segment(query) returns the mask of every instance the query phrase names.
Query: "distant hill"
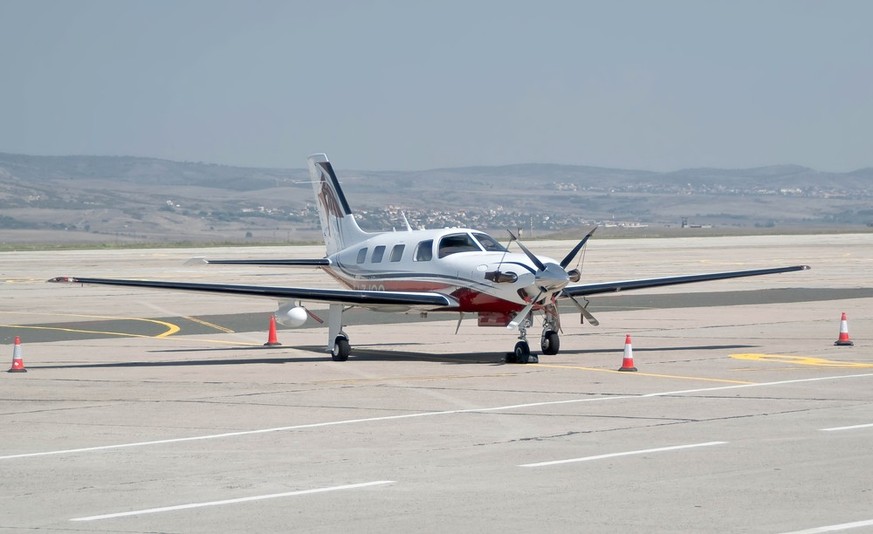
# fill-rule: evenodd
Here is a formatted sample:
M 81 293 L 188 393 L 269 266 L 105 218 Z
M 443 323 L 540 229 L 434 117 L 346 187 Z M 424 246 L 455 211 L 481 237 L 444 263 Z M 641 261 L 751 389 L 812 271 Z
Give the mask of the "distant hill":
M 684 169 L 672 173 L 552 164 L 520 164 L 502 166 L 450 168 L 419 171 L 361 171 L 337 169 L 353 208 L 360 213 L 363 227 L 373 230 L 404 226 L 401 210 L 414 226 L 434 227 L 464 225 L 488 229 L 523 228 L 542 234 L 597 224 L 630 227 L 678 227 L 684 218 L 691 226 L 710 225 L 727 228 L 864 226 L 873 224 L 873 167 L 846 173 L 828 173 L 790 164 L 748 169 Z M 252 168 L 136 157 L 36 156 L 0 153 L 0 242 L 33 241 L 160 241 L 259 241 L 315 240 L 320 235 L 307 170 Z

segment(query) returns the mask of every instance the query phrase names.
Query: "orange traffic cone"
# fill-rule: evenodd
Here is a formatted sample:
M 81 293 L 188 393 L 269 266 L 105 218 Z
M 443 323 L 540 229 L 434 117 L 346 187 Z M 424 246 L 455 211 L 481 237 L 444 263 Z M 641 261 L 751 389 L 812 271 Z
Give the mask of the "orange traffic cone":
M 20 340 L 19 336 L 16 336 L 14 340 L 13 358 L 12 367 L 7 371 L 11 373 L 27 372 L 22 358 Z
M 625 341 L 623 361 L 621 368 L 617 371 L 637 372 L 637 369 L 634 365 L 631 340 L 631 336 L 628 334 Z
M 851 341 L 849 336 L 848 329 L 846 313 L 843 311 L 841 318 L 840 324 L 840 328 L 838 340 L 834 342 L 834 345 L 839 346 L 853 346 L 853 342 Z
M 270 316 L 269 330 L 268 341 L 263 346 L 277 346 L 281 345 L 277 338 L 277 334 L 276 321 L 275 314 Z

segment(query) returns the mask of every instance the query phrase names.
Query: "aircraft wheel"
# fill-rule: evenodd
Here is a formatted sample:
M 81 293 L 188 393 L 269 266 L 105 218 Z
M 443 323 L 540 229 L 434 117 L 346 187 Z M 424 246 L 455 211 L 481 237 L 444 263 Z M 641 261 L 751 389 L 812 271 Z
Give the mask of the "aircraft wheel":
M 525 341 L 519 341 L 515 346 L 514 351 L 515 361 L 516 363 L 525 364 L 529 362 L 530 358 L 530 349 L 528 343 Z
M 544 333 L 541 340 L 541 346 L 543 354 L 548 355 L 554 355 L 558 353 L 560 348 L 560 338 L 557 332 L 549 330 Z
M 332 351 L 332 361 L 347 361 L 351 350 L 350 345 L 348 339 L 342 336 L 338 336 L 335 341 Z

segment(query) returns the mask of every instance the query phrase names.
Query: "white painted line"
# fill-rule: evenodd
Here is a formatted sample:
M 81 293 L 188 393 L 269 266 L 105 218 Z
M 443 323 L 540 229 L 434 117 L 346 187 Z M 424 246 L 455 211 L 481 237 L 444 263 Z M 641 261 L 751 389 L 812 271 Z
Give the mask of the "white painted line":
M 393 481 L 376 481 L 364 483 L 354 484 L 307 490 L 301 490 L 282 493 L 223 500 L 217 501 L 186 504 L 139 510 L 69 519 L 71 521 L 82 522 L 158 513 L 214 506 L 218 506 L 264 500 L 285 497 L 307 495 L 336 491 L 362 488 L 395 483 Z
M 726 444 L 728 442 L 718 441 L 710 442 L 665 447 L 606 454 L 570 459 L 524 464 L 519 465 L 519 467 L 540 467 L 589 461 L 626 456 L 670 451 L 718 445 Z
M 873 373 L 843 375 L 762 383 L 732 385 L 716 387 L 653 393 L 641 395 L 629 395 L 583 398 L 512 405 L 417 413 L 377 417 L 334 421 L 215 434 L 110 445 L 0 456 L 0 460 L 7 460 L 91 452 L 196 441 L 237 437 L 252 435 L 326 427 L 436 416 L 504 411 L 528 408 L 594 402 L 602 402 L 712 392 L 735 389 L 785 385 L 808 382 L 873 377 Z
M 0 456 L 0 460 L 17 459 L 48 456 L 101 451 L 137 447 L 226 438 L 280 432 L 335 426 L 386 421 L 433 416 L 500 411 L 515 409 L 565 404 L 639 398 L 635 395 L 627 396 L 599 397 L 523 404 L 485 408 L 479 408 L 417 413 L 357 419 L 332 421 L 271 428 L 178 438 L 100 446 Z
M 851 426 L 837 427 L 820 429 L 820 431 L 828 432 L 835 431 L 850 430 L 868 428 L 873 427 L 873 423 L 869 424 L 864 424 Z
M 812 382 L 838 380 L 845 379 L 873 377 L 873 373 L 863 373 L 863 374 L 831 376 L 770 382 L 762 383 L 743 384 L 686 390 L 682 390 L 671 392 L 663 392 L 640 395 L 640 398 L 676 395 L 694 393 L 710 392 L 724 390 L 773 386 L 785 385 Z
M 864 521 L 860 521 L 848 523 L 833 525 L 798 531 L 789 532 L 784 534 L 816 534 L 830 532 L 834 532 L 869 526 L 873 526 L 873 520 L 866 520 Z

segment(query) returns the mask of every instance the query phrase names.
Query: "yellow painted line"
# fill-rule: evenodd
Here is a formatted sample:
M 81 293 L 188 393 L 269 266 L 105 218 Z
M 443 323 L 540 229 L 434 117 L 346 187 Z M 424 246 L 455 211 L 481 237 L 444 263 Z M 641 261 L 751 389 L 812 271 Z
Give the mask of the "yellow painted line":
M 226 333 L 235 333 L 235 331 L 231 329 L 203 320 L 195 317 L 189 316 L 183 316 L 183 318 L 198 324 Z
M 119 332 L 74 329 L 54 327 L 46 327 L 22 325 L 16 325 L 0 324 L 0 327 L 21 329 L 40 330 L 61 331 L 74 333 L 95 334 L 111 336 L 139 338 L 156 339 L 167 339 L 169 334 L 164 334 L 153 336 L 138 334 Z M 177 337 L 172 340 L 177 343 L 187 343 L 191 344 L 206 343 L 220 344 L 236 346 L 262 346 L 262 343 L 256 343 L 240 341 L 230 341 L 206 339 L 202 339 L 190 340 L 183 337 Z
M 174 334 L 182 330 L 177 325 L 167 322 L 150 319 L 126 317 L 79 314 L 64 314 L 50 313 L 28 312 L 0 312 L 1 313 L 17 315 L 38 315 L 68 317 L 97 319 L 112 320 L 122 320 L 148 322 L 166 327 L 166 332 L 153 336 L 113 332 L 68 329 L 55 327 L 42 327 L 19 325 L 1 325 L 7 327 L 37 329 L 63 331 L 83 333 L 93 333 L 134 337 L 148 337 L 163 338 Z
M 732 354 L 729 356 L 733 359 L 742 360 L 785 363 L 797 365 L 802 365 L 824 367 L 849 368 L 873 368 L 873 363 L 854 362 L 831 360 L 816 357 L 783 355 L 775 354 L 761 354 L 750 353 L 746 354 Z
M 539 367 L 556 368 L 570 369 L 601 372 L 612 373 L 616 373 L 624 375 L 632 375 L 652 377 L 711 382 L 735 384 L 748 385 L 756 384 L 755 382 L 699 377 L 677 375 L 659 374 L 639 372 L 622 372 L 617 370 L 607 369 L 576 366 L 570 366 L 547 364 L 527 364 Z
M 155 337 L 165 337 L 166 333 L 155 336 L 118 332 L 92 330 L 74 329 L 70 328 L 50 327 L 34 326 L 28 325 L 0 324 L 0 327 L 20 329 L 31 330 L 37 330 L 58 331 L 75 333 L 94 334 L 124 337 L 148 338 Z

